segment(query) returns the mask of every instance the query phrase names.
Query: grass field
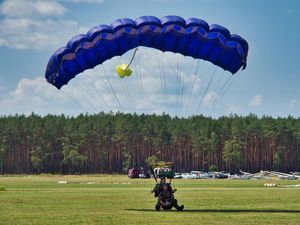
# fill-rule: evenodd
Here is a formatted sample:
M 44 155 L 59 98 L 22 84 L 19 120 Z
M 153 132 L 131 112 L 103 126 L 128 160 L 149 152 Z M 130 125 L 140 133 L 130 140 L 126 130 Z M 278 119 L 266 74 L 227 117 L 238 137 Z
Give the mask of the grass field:
M 175 210 L 155 212 L 154 207 L 156 201 L 149 192 L 154 184 L 154 180 L 135 180 L 129 179 L 125 176 L 114 175 L 76 176 L 0 176 L 0 224 L 6 225 L 13 224 L 102 224 L 120 224 L 140 225 L 149 224 L 165 224 L 184 225 L 190 224 L 225 225 L 259 225 L 263 224 L 282 225 L 300 225 L 300 188 L 274 187 L 263 187 L 264 182 L 272 182 L 278 185 L 299 184 L 300 181 L 264 180 L 174 180 L 173 184 L 178 190 L 176 194 L 179 204 L 183 203 L 186 207 L 182 213 Z M 57 184 L 61 180 L 69 181 L 67 184 Z

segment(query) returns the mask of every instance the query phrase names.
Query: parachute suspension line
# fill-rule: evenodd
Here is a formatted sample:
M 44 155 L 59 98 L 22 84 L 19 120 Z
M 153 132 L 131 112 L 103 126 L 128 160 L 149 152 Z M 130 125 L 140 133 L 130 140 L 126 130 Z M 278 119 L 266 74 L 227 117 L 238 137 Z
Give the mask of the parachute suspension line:
M 80 89 L 80 86 L 78 89 L 78 84 L 75 83 L 71 86 L 73 87 L 69 86 L 67 87 L 69 88 L 71 92 L 78 93 L 79 93 L 79 98 L 82 100 L 78 102 L 82 105 L 86 105 L 84 107 L 87 112 L 91 112 L 95 111 L 91 105 L 90 105 L 89 101 L 84 93 L 84 90 Z M 67 95 L 71 98 L 72 97 L 70 95 L 65 92 L 63 92 Z M 81 102 L 83 102 L 86 104 L 81 104 Z M 72 98 L 74 101 L 75 99 Z
M 187 60 L 188 60 L 186 56 L 183 56 L 183 60 L 180 62 L 182 62 L 182 66 L 181 70 L 184 74 L 185 73 L 187 72 L 187 68 L 188 64 L 187 66 Z
M 216 69 L 214 69 L 211 77 L 206 88 L 201 97 L 201 100 L 197 108 L 196 113 L 197 115 L 197 113 L 201 107 L 203 103 L 205 97 L 211 85 L 215 75 L 216 71 L 217 71 L 217 67 L 214 68 Z
M 108 77 L 107 76 L 106 72 L 103 65 L 101 63 L 101 67 L 103 71 L 104 76 L 106 80 L 106 81 L 108 84 L 113 94 L 113 101 L 116 100 L 115 105 L 116 103 L 117 108 L 119 105 L 119 108 L 122 108 L 120 102 L 114 89 Z
M 220 97 L 227 86 L 227 85 L 231 79 L 232 78 L 232 74 L 231 76 L 229 76 L 223 84 L 222 86 L 221 84 L 221 88 L 217 89 L 216 87 L 215 96 L 212 97 L 206 105 L 203 111 L 203 115 L 207 109 L 211 107 L 215 107 L 216 106 L 215 104 L 219 98 Z
M 73 87 L 71 88 L 70 86 L 70 90 L 71 89 L 74 89 L 71 91 L 76 93 L 76 92 L 80 94 L 79 98 L 80 98 L 82 102 L 84 102 L 88 109 L 90 110 L 87 110 L 91 112 L 95 111 L 94 107 L 92 106 L 91 105 L 91 104 L 88 98 L 87 99 L 87 94 L 85 93 L 85 89 L 81 89 L 83 88 L 78 84 L 78 80 L 75 80 L 73 84 Z
M 108 111 L 113 109 L 114 106 L 114 104 L 117 109 L 118 107 L 118 105 L 113 97 L 112 98 L 112 107 L 110 107 L 110 104 L 108 104 L 105 98 L 99 91 L 95 84 L 96 82 L 96 81 L 94 82 L 91 78 L 90 80 L 93 84 L 96 89 L 96 91 L 100 97 L 104 101 L 107 106 L 107 109 Z M 102 63 L 100 66 L 101 67 L 103 71 L 104 79 L 99 75 L 100 79 L 104 81 L 105 87 L 107 94 L 111 92 L 109 86 L 110 88 L 110 83 L 103 65 Z M 98 57 L 99 57 L 99 54 L 95 51 Z M 110 95 L 108 101 L 109 103 L 110 101 Z M 113 87 L 112 90 L 114 93 Z M 98 74 L 97 72 L 96 77 Z M 94 71 L 94 68 L 93 69 Z
M 142 98 L 141 93 L 141 88 L 139 78 L 140 80 L 139 75 L 139 74 L 137 66 L 137 59 L 136 62 L 134 66 L 134 70 L 136 74 L 135 78 L 136 76 L 137 87 L 139 99 L 141 99 Z
M 136 72 L 136 76 L 137 90 L 139 99 L 141 99 L 141 90 L 140 89 L 139 78 L 137 74 L 138 74 L 136 65 L 134 68 Z
M 79 79 L 76 79 L 80 82 L 77 82 L 77 84 L 79 87 L 81 91 L 80 92 L 85 99 L 85 100 L 90 107 L 96 112 L 94 113 L 98 113 L 98 110 L 93 104 L 90 100 L 90 97 L 88 96 L 92 96 L 92 98 L 95 98 L 89 90 L 88 92 L 88 88 L 87 88 L 83 85 L 81 83 Z
M 139 83 L 141 95 L 142 97 L 142 107 L 144 107 L 144 99 L 143 84 L 142 80 L 141 67 L 140 58 L 138 54 L 137 58 L 136 63 L 137 61 L 137 75 Z
M 130 61 L 125 69 L 125 72 L 127 70 L 133 61 L 135 57 L 136 53 L 138 50 L 138 48 L 135 48 L 134 52 Z
M 165 57 L 163 52 L 161 53 L 162 55 L 162 62 L 160 61 L 158 61 L 159 67 L 159 71 L 161 83 L 161 86 L 163 98 L 164 108 L 165 112 L 169 111 L 168 110 L 167 93 L 166 85 L 165 72 L 164 59 L 163 61 L 164 57 Z
M 206 97 L 209 92 L 210 88 L 211 90 L 211 86 L 213 83 L 212 81 L 215 77 L 216 72 L 218 68 L 217 69 L 216 65 L 211 79 L 211 82 L 207 88 L 202 98 L 201 106 L 202 105 L 203 105 L 205 97 Z M 206 103 L 208 104 L 205 104 L 203 109 L 201 113 L 201 114 L 205 113 L 203 112 L 207 110 L 205 109 L 211 105 L 211 103 L 212 99 L 214 100 L 214 98 L 217 98 L 213 96 L 211 100 L 210 98 L 208 102 Z
M 133 100 L 128 87 L 127 80 L 128 79 L 122 79 L 125 85 L 126 91 L 130 100 L 130 102 L 132 102 L 133 104 Z
M 184 59 L 184 66 L 183 75 L 184 79 L 182 79 L 182 94 L 181 99 L 182 97 L 180 108 L 182 115 L 185 115 L 186 113 L 186 109 L 185 111 L 188 102 L 187 102 L 189 94 L 191 90 L 191 80 L 190 76 L 194 75 L 192 72 L 192 70 L 195 66 L 195 61 L 197 61 L 193 58 L 190 58 L 185 56 Z
M 95 101 L 97 100 L 97 96 L 96 96 L 94 91 L 91 89 L 87 88 L 87 85 L 84 85 L 88 83 L 85 81 L 89 79 L 88 75 L 84 75 L 86 76 L 80 76 L 76 79 L 78 80 L 74 80 L 74 88 L 75 86 L 75 85 L 80 87 L 80 92 L 82 96 L 83 97 L 85 102 L 92 108 L 95 113 L 98 113 L 100 111 L 101 107 L 100 108 L 96 107 L 99 105 L 97 103 L 93 102 L 93 100 Z M 96 88 L 95 88 L 96 90 L 98 89 Z M 86 78 L 88 79 L 83 79 Z
M 165 66 L 163 66 L 163 81 L 164 85 L 165 95 L 166 103 L 165 101 L 166 105 L 166 109 L 167 108 L 166 112 L 170 111 L 169 110 L 168 98 L 167 85 L 166 79 Z
M 220 96 L 217 100 L 213 106 L 215 107 L 218 103 L 220 103 L 222 99 L 227 92 L 229 90 L 233 83 L 236 79 L 235 79 L 237 75 L 231 75 L 228 83 L 227 87 L 224 88 L 223 93 L 220 93 Z
M 187 70 L 186 72 L 187 66 L 187 57 L 185 56 L 184 55 L 183 60 L 180 60 L 179 69 L 179 111 L 178 115 L 180 115 L 182 111 L 183 94 L 184 92 L 184 75 L 185 77 Z
M 109 83 L 107 80 L 107 77 L 106 79 L 104 75 L 104 80 L 101 76 L 101 79 L 103 79 L 103 83 L 105 84 L 105 89 L 107 93 L 111 93 L 111 91 Z M 110 97 L 109 100 L 109 101 L 112 100 L 113 106 L 114 107 L 118 108 L 118 104 L 115 99 L 113 95 L 112 97 L 108 96 Z
M 165 94 L 166 104 L 167 112 L 169 107 L 168 104 L 168 95 L 166 81 L 165 65 L 164 63 L 165 63 L 163 60 L 163 66 L 162 64 L 163 68 L 163 71 L 162 69 L 163 73 L 163 77 L 164 89 Z M 163 54 L 165 54 L 164 52 Z
M 101 64 L 101 69 L 102 67 L 103 72 L 102 72 L 104 77 L 103 80 L 104 85 L 105 83 L 105 88 L 107 92 L 109 100 L 107 101 L 111 101 L 113 104 L 113 108 L 114 106 L 117 110 L 118 109 L 120 104 L 119 103 L 117 99 L 117 95 L 116 97 L 115 92 L 113 86 L 112 86 L 108 77 L 106 74 L 106 72 L 103 66 Z M 112 107 L 111 110 L 112 112 Z
M 187 75 L 190 75 L 191 74 L 193 69 L 195 66 L 194 64 L 196 64 L 198 67 L 199 63 L 200 60 L 197 60 L 193 58 L 190 59 L 191 63 L 189 67 L 189 69 Z
M 216 103 L 219 98 L 223 93 L 223 92 L 227 87 L 228 84 L 231 80 L 233 75 L 230 75 L 226 80 L 221 87 L 222 88 L 216 89 L 216 90 L 217 95 L 213 100 L 210 105 L 211 106 L 215 106 L 214 104 Z
M 215 77 L 214 85 L 215 86 L 211 88 L 211 92 L 212 94 L 210 99 L 207 100 L 209 100 L 205 105 L 203 110 L 203 114 L 205 113 L 207 109 L 212 107 L 215 101 L 216 101 L 228 80 L 229 79 L 225 77 L 226 74 L 223 75 L 225 76 L 219 76 Z M 224 83 L 224 78 L 226 78 L 225 81 Z M 230 80 L 230 77 L 229 78 Z
M 117 80 L 119 81 L 114 84 L 118 83 L 120 85 L 116 85 L 115 87 L 121 86 L 122 92 L 119 93 L 125 93 L 127 99 L 129 99 L 130 96 L 129 95 L 127 90 L 125 86 L 125 84 L 122 78 Z M 120 55 L 118 58 L 118 60 L 119 62 L 117 63 L 122 64 L 121 57 Z M 121 90 L 117 88 L 116 88 L 118 93 L 118 90 Z M 126 69 L 123 70 L 127 70 L 127 66 Z M 112 71 L 113 73 L 113 70 Z
M 184 76 L 186 73 L 187 72 L 185 70 L 187 65 L 186 61 L 187 57 L 184 57 L 184 60 L 181 60 L 181 64 L 179 71 L 179 114 L 181 113 L 182 109 L 183 98 L 184 90 Z
M 177 55 L 176 58 L 177 56 L 176 63 L 176 83 L 177 87 L 176 96 L 177 94 L 176 103 L 177 101 L 176 106 L 177 106 L 176 108 L 177 114 L 179 109 L 179 105 L 180 89 L 180 85 L 179 70 L 179 61 Z
M 232 84 L 235 79 L 234 80 L 235 76 L 233 75 L 231 75 L 226 81 L 224 85 L 223 85 L 224 87 L 222 91 L 221 89 L 220 96 L 219 94 L 216 98 L 215 97 L 211 103 L 209 103 L 209 107 L 213 107 L 213 108 L 217 106 L 227 91 L 228 91 Z M 207 106 L 205 110 L 208 108 Z
M 61 89 L 58 90 L 62 92 L 61 93 L 68 97 L 70 99 L 74 102 L 80 107 L 82 107 L 86 112 L 87 110 L 87 112 L 91 110 L 89 109 L 79 102 L 77 99 L 70 95 L 66 92 Z
M 161 84 L 161 92 L 163 96 L 164 108 L 165 112 L 167 110 L 166 107 L 166 95 L 164 87 L 163 75 L 161 74 L 163 74 L 161 62 L 160 61 L 158 62 L 159 66 L 159 72 Z
M 126 101 L 132 103 L 133 103 L 133 101 L 128 87 L 127 82 L 125 78 L 121 78 L 121 84 L 123 88 L 125 93 L 126 93 L 126 95 L 129 100 L 130 101 Z M 137 50 L 137 48 L 136 48 L 132 57 L 129 64 L 127 66 L 124 70 L 126 71 L 129 67 L 129 66 L 132 62 L 134 58 L 135 54 Z M 119 58 L 119 64 L 121 64 L 121 56 L 117 57 Z M 112 72 L 113 74 L 113 71 Z
M 197 76 L 199 71 L 200 65 L 201 60 L 200 62 L 200 60 L 196 60 L 197 62 L 196 67 L 193 78 L 192 79 L 192 84 L 188 97 L 186 107 L 186 113 L 188 113 L 188 110 L 190 106 L 191 100 L 193 93 L 196 81 Z
M 185 60 L 181 60 L 179 59 L 180 60 L 180 64 L 178 66 L 178 76 L 179 92 L 179 99 L 178 116 L 181 112 L 182 98 L 183 91 L 182 88 L 182 84 L 183 80 L 182 77 L 182 73 L 184 69 L 183 68 L 185 64 L 184 65 Z M 183 58 L 185 59 L 185 57 Z
M 92 84 L 95 89 L 95 92 L 97 95 L 104 103 L 108 109 L 110 108 L 107 102 L 103 96 L 101 94 L 96 86 L 95 82 L 92 80 L 92 78 L 87 75 L 86 76 L 87 80 Z

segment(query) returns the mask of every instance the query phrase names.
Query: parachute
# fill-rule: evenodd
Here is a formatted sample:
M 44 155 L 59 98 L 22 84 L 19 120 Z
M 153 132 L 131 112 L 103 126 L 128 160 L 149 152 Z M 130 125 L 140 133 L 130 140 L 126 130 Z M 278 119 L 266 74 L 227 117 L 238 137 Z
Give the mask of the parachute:
M 171 115 L 190 115 L 199 114 L 200 108 L 203 114 L 207 109 L 217 107 L 235 79 L 234 74 L 246 68 L 249 47 L 247 41 L 237 34 L 231 34 L 227 28 L 216 24 L 209 25 L 203 20 L 195 18 L 184 19 L 178 16 L 166 16 L 160 19 L 153 16 L 142 16 L 134 20 L 127 18 L 119 19 L 108 25 L 98 25 L 92 28 L 85 34 L 79 34 L 70 39 L 65 46 L 56 50 L 50 58 L 45 71 L 45 77 L 47 81 L 79 105 L 84 108 L 86 112 L 116 112 L 155 113 L 160 114 L 166 112 Z M 215 75 L 221 70 L 226 75 L 222 76 Z
M 153 162 L 149 164 L 150 168 L 150 170 L 155 179 L 159 178 L 164 177 L 171 179 L 174 178 L 175 173 L 174 170 L 174 163 L 172 162 L 168 162 L 160 161 L 158 162 Z
M 93 68 L 98 65 L 113 57 L 122 55 L 128 51 L 139 46 L 143 46 L 157 49 L 164 52 L 168 51 L 211 62 L 217 66 L 234 74 L 241 69 L 245 69 L 247 64 L 248 45 L 247 41 L 240 36 L 235 34 L 231 34 L 229 30 L 222 26 L 215 24 L 209 25 L 204 20 L 193 18 L 184 19 L 178 16 L 166 16 L 160 19 L 153 16 L 142 16 L 134 20 L 127 18 L 119 19 L 111 23 L 111 25 L 100 25 L 93 27 L 85 34 L 80 34 L 70 39 L 65 47 L 59 48 L 51 57 L 47 65 L 45 76 L 47 81 L 59 89 L 66 84 L 77 75 L 85 70 Z M 130 76 L 132 71 L 128 66 L 120 65 L 115 68 L 120 77 Z

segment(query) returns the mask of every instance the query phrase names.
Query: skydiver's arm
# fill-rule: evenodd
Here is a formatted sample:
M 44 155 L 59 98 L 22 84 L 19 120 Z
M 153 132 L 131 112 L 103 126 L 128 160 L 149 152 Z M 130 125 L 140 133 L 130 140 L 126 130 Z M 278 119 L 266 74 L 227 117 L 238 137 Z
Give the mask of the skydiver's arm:
M 174 193 L 178 190 L 174 188 L 175 189 L 172 188 L 170 183 L 168 183 L 169 191 L 172 191 L 170 192 Z
M 162 201 L 160 201 L 161 206 L 162 205 L 164 205 L 166 204 Z
M 165 206 L 166 204 L 163 200 L 163 196 L 160 195 L 159 198 L 160 202 L 159 200 L 160 204 Z
M 151 193 L 155 193 L 158 189 L 158 185 L 157 183 L 151 191 Z

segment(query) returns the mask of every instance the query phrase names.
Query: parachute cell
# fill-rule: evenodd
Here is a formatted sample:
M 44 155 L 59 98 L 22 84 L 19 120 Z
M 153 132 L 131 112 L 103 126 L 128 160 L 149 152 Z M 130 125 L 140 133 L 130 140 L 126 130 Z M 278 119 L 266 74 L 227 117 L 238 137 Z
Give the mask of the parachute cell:
M 45 74 L 47 81 L 59 89 L 77 75 L 83 71 L 94 67 L 115 56 L 121 55 L 134 48 L 140 46 L 144 46 L 157 49 L 163 51 L 168 51 L 208 61 L 234 74 L 241 68 L 245 70 L 248 51 L 248 42 L 238 35 L 230 34 L 229 30 L 219 25 L 214 24 L 209 26 L 205 21 L 195 18 L 184 19 L 178 16 L 167 16 L 160 19 L 153 16 L 142 16 L 134 21 L 128 18 L 118 19 L 109 25 L 99 25 L 92 28 L 85 34 L 78 35 L 70 39 L 65 47 L 59 48 L 51 57 L 48 63 Z M 120 77 L 129 76 L 132 72 L 129 67 L 124 69 L 122 64 L 115 68 Z

